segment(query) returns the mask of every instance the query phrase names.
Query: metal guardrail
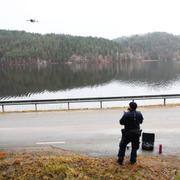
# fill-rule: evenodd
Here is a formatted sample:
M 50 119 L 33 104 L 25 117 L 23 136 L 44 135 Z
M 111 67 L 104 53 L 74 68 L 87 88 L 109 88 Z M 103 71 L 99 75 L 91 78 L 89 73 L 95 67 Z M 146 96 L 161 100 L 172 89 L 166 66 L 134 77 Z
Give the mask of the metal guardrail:
M 103 97 L 85 98 L 80 98 L 64 99 L 60 99 L 34 100 L 25 100 L 7 101 L 0 101 L 0 105 L 2 108 L 2 112 L 5 112 L 5 106 L 16 105 L 34 105 L 35 107 L 35 111 L 39 110 L 38 109 L 38 105 L 43 104 L 54 104 L 67 103 L 67 109 L 70 110 L 70 104 L 73 103 L 93 102 L 98 102 L 100 103 L 100 107 L 98 108 L 102 109 L 103 107 L 103 102 L 123 101 L 127 101 L 131 100 L 132 101 L 139 100 L 158 99 L 163 99 L 163 105 L 166 105 L 166 99 L 175 99 L 180 98 L 180 94 L 163 94 L 159 95 L 151 95 L 133 96 L 129 96 L 111 97 Z

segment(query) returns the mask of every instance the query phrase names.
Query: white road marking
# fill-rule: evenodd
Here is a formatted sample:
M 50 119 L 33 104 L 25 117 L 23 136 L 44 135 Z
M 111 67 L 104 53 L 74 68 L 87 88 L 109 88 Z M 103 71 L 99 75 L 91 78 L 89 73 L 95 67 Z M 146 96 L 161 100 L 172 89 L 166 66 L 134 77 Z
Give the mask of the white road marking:
M 63 141 L 53 141 L 55 142 L 51 141 L 53 142 L 36 142 L 37 145 L 50 144 L 65 144 L 65 142 Z

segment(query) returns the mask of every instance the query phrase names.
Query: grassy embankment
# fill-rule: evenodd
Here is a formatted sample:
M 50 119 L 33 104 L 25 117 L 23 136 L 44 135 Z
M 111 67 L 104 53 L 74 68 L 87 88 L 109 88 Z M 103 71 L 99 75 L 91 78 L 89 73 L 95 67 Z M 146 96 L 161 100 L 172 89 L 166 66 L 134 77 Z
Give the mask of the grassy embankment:
M 180 179 L 180 158 L 173 156 L 138 156 L 138 164 L 132 165 L 129 162 L 129 157 L 126 158 L 123 166 L 118 165 L 116 161 L 116 157 L 91 157 L 83 155 L 76 154 L 64 151 L 51 148 L 47 150 L 25 150 L 2 153 L 1 150 L 0 157 L 0 179 L 41 179 L 83 179 L 81 180 L 90 179 L 118 179 L 163 179 L 161 180 L 170 179 Z

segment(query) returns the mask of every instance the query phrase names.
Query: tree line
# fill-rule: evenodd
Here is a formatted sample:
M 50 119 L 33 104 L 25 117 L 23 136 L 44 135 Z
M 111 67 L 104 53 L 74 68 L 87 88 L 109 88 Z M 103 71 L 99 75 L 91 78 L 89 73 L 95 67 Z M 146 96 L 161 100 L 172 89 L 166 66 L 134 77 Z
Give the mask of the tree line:
M 49 62 L 57 63 L 61 62 L 78 61 L 91 61 L 99 59 L 100 60 L 114 60 L 118 58 L 116 55 L 121 52 L 121 48 L 119 44 L 115 42 L 105 39 L 101 38 L 85 37 L 66 35 L 60 34 L 61 35 L 53 34 L 48 34 L 44 35 L 33 33 L 28 33 L 24 31 L 14 31 L 0 30 L 0 62 L 17 62 L 15 61 L 24 62 L 22 61 L 28 62 L 32 62 L 39 60 L 43 60 Z
M 144 35 L 137 35 L 129 37 L 123 37 L 112 40 L 102 38 L 92 37 L 87 37 L 75 36 L 60 34 L 45 34 L 45 35 L 34 33 L 29 33 L 24 31 L 20 31 L 0 30 L 0 64 L 6 63 L 7 64 L 16 64 L 23 63 L 21 64 L 42 63 L 62 63 L 85 62 L 89 62 L 94 61 L 102 63 L 108 63 L 113 61 L 134 60 L 180 60 L 180 36 L 177 36 L 170 34 L 162 32 L 149 33 Z
M 149 60 L 166 60 L 164 61 L 171 60 L 180 60 L 180 36 L 176 36 L 172 34 L 169 34 L 165 32 L 153 32 L 155 33 L 150 33 L 142 35 L 136 35 L 129 37 L 123 37 L 115 39 L 114 41 L 119 43 L 123 48 L 124 52 L 130 59 Z

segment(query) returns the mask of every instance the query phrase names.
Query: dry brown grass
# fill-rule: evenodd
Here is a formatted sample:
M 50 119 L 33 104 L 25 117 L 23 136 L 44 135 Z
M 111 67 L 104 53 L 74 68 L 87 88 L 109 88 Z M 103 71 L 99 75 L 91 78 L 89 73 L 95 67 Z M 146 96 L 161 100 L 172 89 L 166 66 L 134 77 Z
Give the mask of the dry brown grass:
M 39 151 L 29 150 L 8 152 L 7 155 L 0 159 L 0 179 L 25 179 L 23 180 L 32 179 L 70 179 L 68 180 L 76 179 L 80 180 L 97 179 L 103 180 L 116 179 L 160 179 L 164 180 L 169 179 L 180 179 L 180 158 L 173 156 L 138 156 L 138 163 L 134 165 L 129 164 L 129 158 L 127 157 L 123 166 L 118 165 L 116 161 L 116 157 L 107 157 L 103 158 L 97 157 L 91 157 L 83 155 L 76 154 L 64 151 L 55 149 L 50 149 L 48 150 Z

